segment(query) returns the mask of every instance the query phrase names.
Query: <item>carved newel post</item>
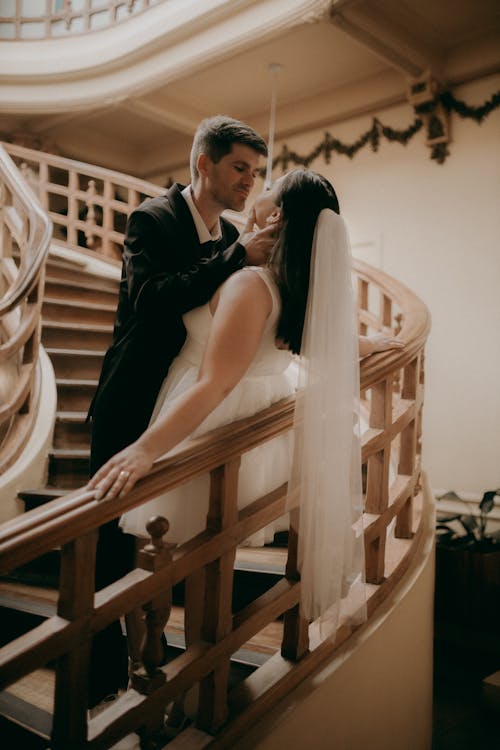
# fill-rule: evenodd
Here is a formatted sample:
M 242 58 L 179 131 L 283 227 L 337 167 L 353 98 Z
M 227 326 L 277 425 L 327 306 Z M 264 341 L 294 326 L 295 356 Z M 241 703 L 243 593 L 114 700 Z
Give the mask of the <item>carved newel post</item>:
M 134 670 L 131 676 L 131 684 L 134 689 L 143 694 L 149 694 L 165 683 L 166 679 L 164 672 L 160 668 L 164 661 L 164 647 L 162 641 L 162 635 L 171 610 L 172 600 L 171 586 L 156 597 L 143 605 L 145 630 L 141 648 L 141 658 L 142 666 Z M 167 520 L 159 515 L 151 518 L 146 527 L 152 540 L 139 552 L 138 566 L 145 570 L 156 572 L 169 565 L 172 560 L 172 549 L 176 545 L 163 543 L 163 536 L 168 532 L 169 524 Z

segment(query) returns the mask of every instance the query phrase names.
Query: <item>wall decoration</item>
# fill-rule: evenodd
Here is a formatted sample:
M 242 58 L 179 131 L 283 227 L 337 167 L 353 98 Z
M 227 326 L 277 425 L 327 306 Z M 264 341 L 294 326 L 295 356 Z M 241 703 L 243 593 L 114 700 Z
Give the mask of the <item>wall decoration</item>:
M 410 84 L 408 98 L 414 109 L 416 116 L 412 123 L 405 129 L 396 129 L 382 123 L 378 118 L 374 117 L 370 128 L 351 143 L 343 142 L 326 131 L 322 140 L 307 154 L 302 155 L 290 149 L 284 144 L 280 152 L 273 160 L 273 168 L 280 165 L 284 173 L 292 164 L 307 167 L 322 154 L 326 164 L 330 163 L 332 152 L 347 156 L 351 159 L 368 144 L 375 153 L 379 149 L 381 137 L 390 142 L 396 142 L 405 146 L 418 131 L 425 127 L 426 141 L 431 150 L 431 159 L 442 165 L 450 153 L 448 148 L 449 140 L 449 117 L 452 112 L 463 118 L 472 119 L 479 123 L 494 110 L 500 107 L 500 91 L 494 94 L 480 106 L 471 106 L 455 98 L 450 90 L 440 90 L 439 86 L 427 72 L 422 78 Z M 265 170 L 261 170 L 261 176 L 265 176 Z

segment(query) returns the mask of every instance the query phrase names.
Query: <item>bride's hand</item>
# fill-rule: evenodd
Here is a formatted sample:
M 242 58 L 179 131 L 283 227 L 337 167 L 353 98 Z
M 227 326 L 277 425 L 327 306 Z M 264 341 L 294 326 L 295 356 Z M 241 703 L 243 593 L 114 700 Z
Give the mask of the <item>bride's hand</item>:
M 393 349 L 400 349 L 404 348 L 404 343 L 398 338 L 381 333 L 377 333 L 369 336 L 359 336 L 359 351 L 361 358 L 372 354 Z
M 110 500 L 116 497 L 122 497 L 128 493 L 139 479 L 148 473 L 153 464 L 153 460 L 145 449 L 136 442 L 132 444 L 114 456 L 96 472 L 86 487 L 95 490 L 95 500 Z

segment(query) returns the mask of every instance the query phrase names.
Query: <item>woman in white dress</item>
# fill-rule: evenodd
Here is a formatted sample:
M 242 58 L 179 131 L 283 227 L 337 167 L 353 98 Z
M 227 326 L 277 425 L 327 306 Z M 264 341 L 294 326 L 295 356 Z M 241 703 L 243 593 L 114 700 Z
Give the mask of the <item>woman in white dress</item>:
M 126 495 L 138 479 L 148 473 L 154 462 L 190 437 L 254 413 L 295 391 L 299 374 L 300 404 L 297 409 L 301 416 L 295 429 L 293 463 L 289 436 L 282 436 L 244 455 L 240 470 L 238 504 L 240 508 L 290 478 L 290 493 L 300 492 L 303 590 L 306 578 L 315 588 L 315 565 L 328 563 L 324 554 L 335 547 L 336 582 L 325 581 L 324 589 L 305 602 L 305 612 L 314 617 L 340 596 L 340 589 L 353 573 L 352 525 L 360 513 L 360 485 L 359 440 L 353 440 L 353 406 L 359 399 L 358 356 L 399 344 L 388 338 L 365 339 L 358 345 L 351 285 L 348 241 L 334 189 L 324 177 L 309 170 L 296 170 L 277 180 L 271 189 L 258 198 L 254 207 L 256 225 L 276 224 L 277 241 L 267 267 L 247 267 L 230 276 L 209 303 L 184 315 L 187 338 L 160 391 L 150 425 L 138 440 L 109 460 L 94 476 L 88 486 L 96 489 L 97 499 Z M 125 514 L 120 524 L 125 531 L 144 537 L 146 521 L 153 515 L 160 514 L 170 520 L 169 541 L 182 543 L 205 528 L 209 476 L 200 477 Z M 275 526 L 254 535 L 247 543 L 260 545 L 272 539 Z M 338 472 L 345 474 L 337 501 L 331 498 L 332 486 L 340 487 Z M 293 367 L 293 355 L 302 353 L 307 364 Z M 317 487 L 312 497 L 302 497 L 304 486 Z M 314 548 L 315 561 L 307 561 L 304 550 Z M 324 466 L 333 467 L 338 476 L 329 478 Z M 337 565 L 344 554 L 347 565 Z M 355 497 L 355 513 L 350 498 Z

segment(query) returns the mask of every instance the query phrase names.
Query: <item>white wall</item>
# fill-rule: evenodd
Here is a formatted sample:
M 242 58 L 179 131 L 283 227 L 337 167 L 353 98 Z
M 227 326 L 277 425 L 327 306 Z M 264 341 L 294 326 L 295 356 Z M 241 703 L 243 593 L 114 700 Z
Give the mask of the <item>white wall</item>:
M 424 433 L 424 460 L 433 488 L 475 494 L 500 486 L 500 177 L 499 109 L 480 124 L 452 114 L 450 155 L 442 166 L 431 160 L 423 132 L 416 134 L 406 147 L 382 140 L 377 154 L 367 146 L 352 159 L 334 154 L 328 166 L 321 156 L 310 166 L 328 176 L 336 187 L 353 243 L 375 243 L 368 251 L 380 259 L 382 268 L 411 287 L 427 304 L 434 320 L 426 354 L 426 393 Z M 352 142 L 371 125 L 371 117 L 363 117 L 285 140 L 289 148 L 305 155 L 322 139 L 325 129 L 344 142 Z M 454 96 L 476 106 L 500 89 L 499 75 L 454 90 Z M 415 117 L 409 104 L 374 113 L 385 124 L 404 129 Z M 283 144 L 277 143 L 276 154 Z

